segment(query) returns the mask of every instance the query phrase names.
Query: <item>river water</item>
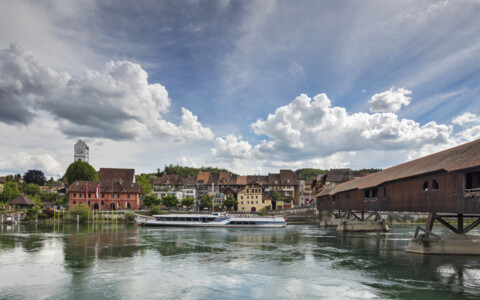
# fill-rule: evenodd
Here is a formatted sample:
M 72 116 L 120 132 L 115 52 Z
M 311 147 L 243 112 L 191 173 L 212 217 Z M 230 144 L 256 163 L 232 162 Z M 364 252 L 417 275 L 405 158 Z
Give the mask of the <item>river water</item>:
M 337 234 L 334 228 L 321 228 L 314 226 L 290 225 L 282 229 L 160 228 L 145 228 L 121 224 L 75 225 L 22 225 L 8 226 L 0 224 L 0 299 L 244 299 L 467 299 L 480 297 L 480 257 L 458 256 L 425 256 L 405 253 L 408 242 L 414 233 L 415 226 L 391 226 L 390 233 L 361 233 Z

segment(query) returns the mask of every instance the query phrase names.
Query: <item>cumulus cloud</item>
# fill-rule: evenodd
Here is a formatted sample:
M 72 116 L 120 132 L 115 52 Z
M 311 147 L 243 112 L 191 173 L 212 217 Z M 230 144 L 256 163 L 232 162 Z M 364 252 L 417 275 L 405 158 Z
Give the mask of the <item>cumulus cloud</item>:
M 28 170 L 31 169 L 38 169 L 44 171 L 45 175 L 55 176 L 61 174 L 63 174 L 63 170 L 60 164 L 52 155 L 48 154 L 29 154 L 25 152 L 20 152 L 11 155 L 8 157 L 3 157 L 3 160 L 0 160 L 0 170 L 7 172 L 14 172 L 20 169 Z
M 400 110 L 402 106 L 406 106 L 410 104 L 411 97 L 406 96 L 411 94 L 411 91 L 404 88 L 400 88 L 395 91 L 392 87 L 389 91 L 381 92 L 383 93 L 376 94 L 368 101 L 370 104 L 370 112 L 396 112 Z
M 214 142 L 215 148 L 212 148 L 212 154 L 216 157 L 226 159 L 245 159 L 250 157 L 252 152 L 252 147 L 248 141 L 243 141 L 241 136 L 237 136 L 233 134 L 230 134 L 224 137 L 220 137 L 216 138 Z
M 166 88 L 158 83 L 148 84 L 148 75 L 140 65 L 127 61 L 113 61 L 106 63 L 102 70 L 85 72 L 81 77 L 72 77 L 68 73 L 55 71 L 39 63 L 32 54 L 13 43 L 9 48 L 0 50 L 0 103 L 2 107 L 0 121 L 6 123 L 28 124 L 34 117 L 34 111 L 39 109 L 47 111 L 57 118 L 60 130 L 69 137 L 98 137 L 116 140 L 131 140 L 145 135 L 167 136 L 180 143 L 187 139 L 196 140 L 213 140 L 213 132 L 208 128 L 204 127 L 188 109 L 182 108 L 182 117 L 180 126 L 165 120 L 171 104 Z
M 475 114 L 469 113 L 471 112 L 467 112 L 463 114 L 456 117 L 452 120 L 452 123 L 455 124 L 462 126 L 468 124 L 476 123 L 480 123 L 480 117 Z
M 429 143 L 446 143 L 451 135 L 451 127 L 433 122 L 422 125 L 412 120 L 404 119 L 399 119 L 395 113 L 359 113 L 349 114 L 345 108 L 332 106 L 329 98 L 324 94 L 319 94 L 312 99 L 303 93 L 289 104 L 278 108 L 274 114 L 269 114 L 266 120 L 259 119 L 251 125 L 256 135 L 264 135 L 269 137 L 253 148 L 258 155 L 275 155 L 280 152 L 285 157 L 294 157 L 300 155 L 305 157 L 326 156 L 339 151 L 355 151 L 367 149 L 377 150 L 410 149 Z

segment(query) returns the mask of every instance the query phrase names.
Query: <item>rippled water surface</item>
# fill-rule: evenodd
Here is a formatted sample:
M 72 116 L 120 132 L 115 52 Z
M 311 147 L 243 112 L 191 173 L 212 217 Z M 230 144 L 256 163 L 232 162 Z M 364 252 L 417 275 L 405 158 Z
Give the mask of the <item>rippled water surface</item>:
M 363 233 L 337 234 L 333 228 L 321 228 L 314 226 L 290 225 L 285 229 L 145 228 L 130 225 L 100 224 L 95 226 L 89 225 L 42 225 L 0 226 L 0 299 L 135 299 L 319 299 L 456 299 L 480 297 L 480 257 L 456 256 L 424 256 L 404 253 L 408 243 L 414 232 L 414 226 L 392 226 L 390 233 Z

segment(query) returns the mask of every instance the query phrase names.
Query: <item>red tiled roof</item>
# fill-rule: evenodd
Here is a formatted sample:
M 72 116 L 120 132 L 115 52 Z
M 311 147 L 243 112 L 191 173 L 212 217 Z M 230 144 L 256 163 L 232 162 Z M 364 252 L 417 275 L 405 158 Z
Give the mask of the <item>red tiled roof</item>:
M 87 193 L 95 193 L 97 187 L 100 183 L 100 192 L 106 193 L 110 192 L 117 193 L 140 193 L 141 191 L 140 185 L 137 183 L 128 182 L 122 181 L 121 183 L 118 181 L 109 181 L 107 180 L 103 181 L 75 181 L 69 188 L 69 192 L 76 192 L 85 193 L 85 185 L 87 185 Z
M 246 185 L 247 183 L 247 176 L 238 176 L 236 179 L 236 185 Z
M 269 173 L 268 175 L 268 179 L 269 185 L 281 185 L 280 174 L 273 174 Z
M 2 176 L 1 178 L 0 176 L 0 183 L 6 183 L 6 176 Z
M 134 177 L 135 171 L 134 169 L 129 169 L 109 168 L 100 168 L 98 176 L 100 181 L 109 180 L 116 181 L 120 180 L 132 182 L 134 181 Z
M 210 173 L 208 172 L 200 172 L 198 175 L 196 180 L 196 184 L 208 184 L 209 179 L 210 175 Z
M 386 182 L 397 180 L 443 170 L 447 172 L 457 171 L 471 168 L 480 167 L 480 139 L 475 141 L 468 143 L 449 149 L 427 156 L 389 168 L 379 172 L 331 187 L 321 192 L 319 196 L 328 195 L 333 195 L 340 192 L 356 189 L 364 189 L 378 186 Z

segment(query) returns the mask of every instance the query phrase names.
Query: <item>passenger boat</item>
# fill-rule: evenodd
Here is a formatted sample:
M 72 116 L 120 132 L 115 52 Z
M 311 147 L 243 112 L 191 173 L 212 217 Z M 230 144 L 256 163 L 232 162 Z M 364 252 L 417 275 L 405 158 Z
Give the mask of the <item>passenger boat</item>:
M 277 228 L 286 227 L 286 220 L 282 217 L 233 217 L 226 214 L 216 213 L 211 215 L 191 214 L 190 215 L 184 214 L 153 215 L 153 218 L 143 217 L 137 217 L 136 222 L 142 226 L 164 226 L 187 227 L 212 227 L 235 228 Z

